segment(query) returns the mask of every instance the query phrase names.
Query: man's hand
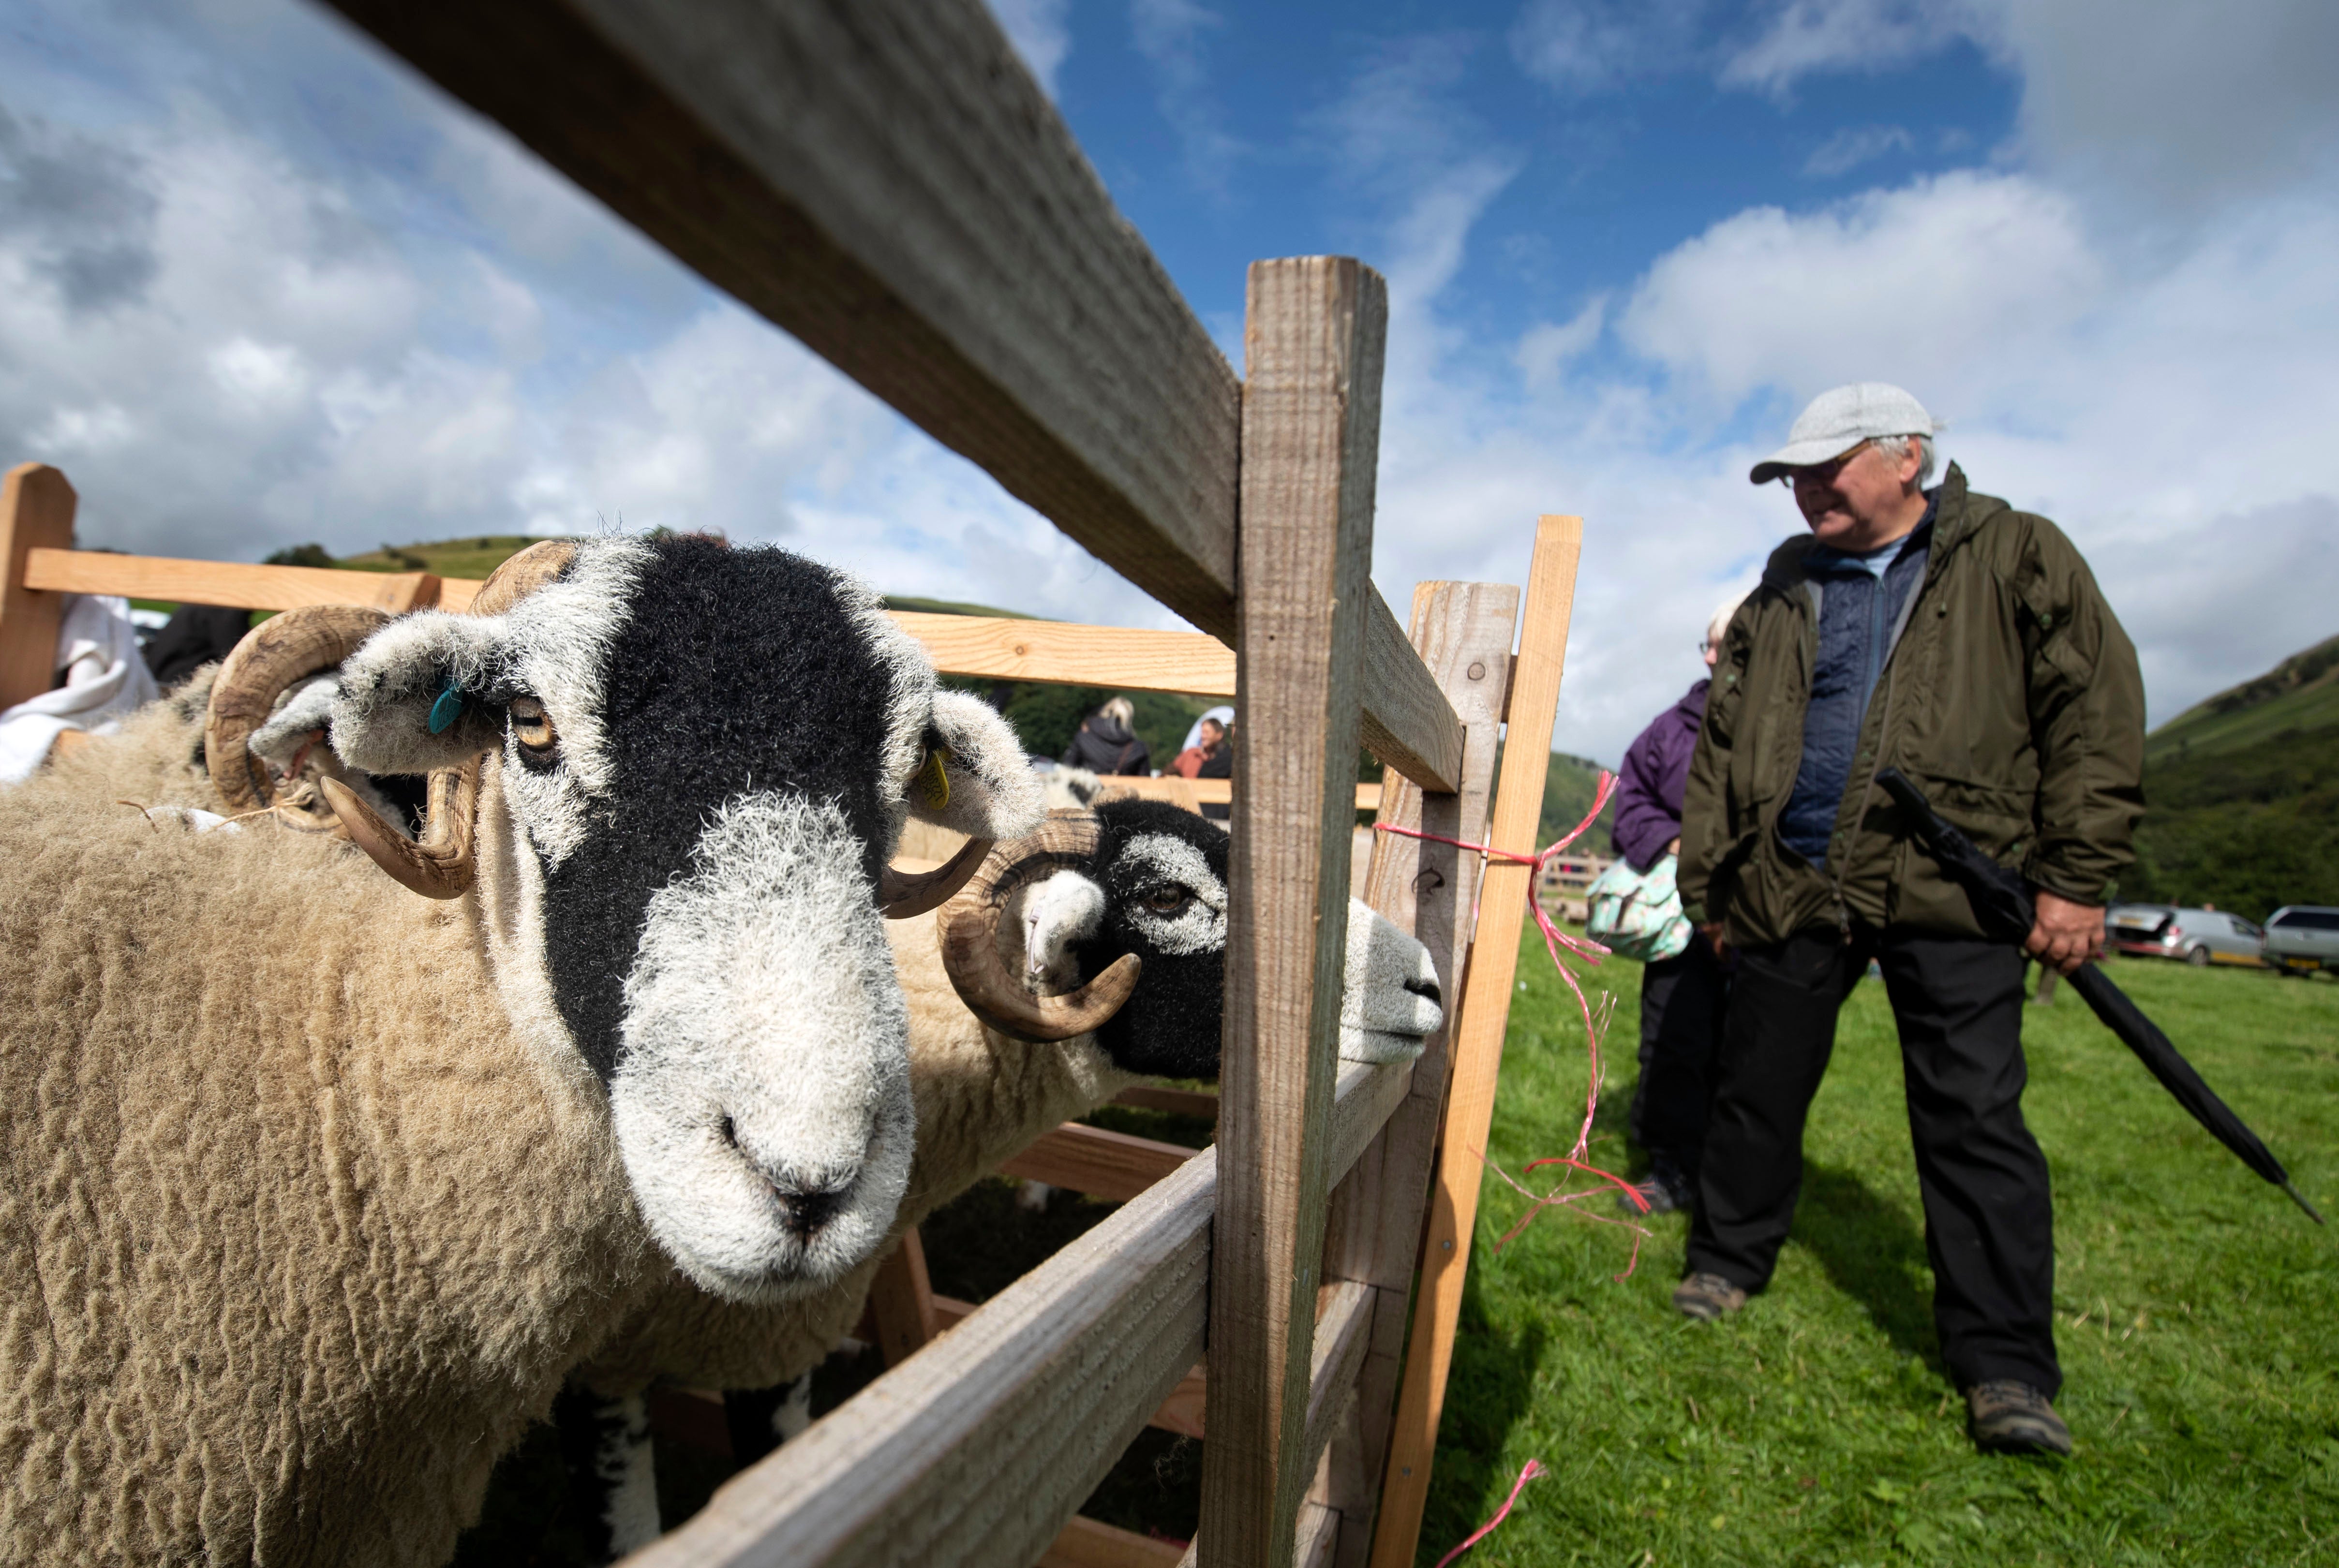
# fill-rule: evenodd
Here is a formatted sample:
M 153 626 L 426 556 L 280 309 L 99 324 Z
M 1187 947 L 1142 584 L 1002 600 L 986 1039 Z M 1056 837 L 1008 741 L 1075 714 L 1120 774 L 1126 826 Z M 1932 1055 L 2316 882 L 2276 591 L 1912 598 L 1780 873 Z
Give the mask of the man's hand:
M 1712 922 L 1698 926 L 1698 931 L 1707 941 L 1717 958 L 1726 961 L 1731 957 L 1731 948 L 1726 937 L 1726 925 L 1722 922 Z
M 2036 916 L 2033 928 L 2024 944 L 2025 951 L 2063 974 L 2069 974 L 2088 961 L 2100 956 L 2104 946 L 2105 908 L 2071 902 L 2041 888 L 2035 896 Z

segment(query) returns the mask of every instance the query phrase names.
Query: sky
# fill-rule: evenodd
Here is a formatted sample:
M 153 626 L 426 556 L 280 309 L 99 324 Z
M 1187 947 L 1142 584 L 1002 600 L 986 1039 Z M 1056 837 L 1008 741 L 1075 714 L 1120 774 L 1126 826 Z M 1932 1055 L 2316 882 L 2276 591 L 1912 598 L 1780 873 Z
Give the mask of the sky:
M 2082 547 L 2141 653 L 2154 724 L 2339 629 L 2339 7 L 2316 0 L 2212 7 L 2167 0 L 1346 1 L 995 0 L 995 13 L 1128 214 L 1239 372 L 1244 267 L 1261 256 L 1351 253 L 1387 275 L 1391 302 L 1374 575 L 1399 613 L 1422 577 L 1523 581 L 1536 514 L 1579 513 L 1586 529 L 1555 747 L 1610 761 L 1694 678 L 1703 622 L 1801 523 L 1788 495 L 1745 479 L 1810 396 L 1848 380 L 1895 380 L 1924 400 L 1974 488 L 2054 518 Z M 308 0 L 0 0 L 0 460 L 56 463 L 81 492 L 81 544 L 235 560 L 312 539 L 339 553 L 469 534 L 708 527 L 837 563 L 886 592 L 977 601 L 1091 624 L 1176 625 L 1169 614 L 785 335 L 706 286 L 515 144 Z

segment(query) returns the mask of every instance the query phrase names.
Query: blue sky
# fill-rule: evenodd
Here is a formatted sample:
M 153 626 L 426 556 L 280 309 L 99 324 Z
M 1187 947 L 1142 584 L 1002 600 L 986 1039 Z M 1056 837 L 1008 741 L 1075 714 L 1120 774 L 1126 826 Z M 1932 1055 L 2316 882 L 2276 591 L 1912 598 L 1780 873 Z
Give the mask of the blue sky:
M 2216 9 L 2164 0 L 1681 0 L 1213 5 L 1192 0 L 997 0 L 999 18 L 1221 347 L 1239 357 L 1243 267 L 1258 256 L 1339 251 L 1383 269 L 1393 301 L 1375 570 L 1394 604 L 1422 577 L 1519 578 L 1536 512 L 1581 512 L 1588 531 L 1557 745 L 1610 760 L 1690 680 L 1703 619 L 1798 523 L 1787 498 L 1743 478 L 1808 396 L 1849 379 L 1900 380 L 1949 423 L 1942 447 L 1979 488 L 2056 518 L 2085 548 L 2143 653 L 2155 721 L 2339 629 L 2339 451 L 2325 432 L 2339 395 L 2339 7 L 2280 0 Z M 306 0 L 0 0 L 0 457 L 55 461 L 82 490 L 84 543 L 242 559 L 306 538 L 342 550 L 465 533 L 708 525 L 839 562 L 890 591 L 982 600 L 1077 620 L 1164 625 L 1164 614 L 992 486 L 776 331 L 703 285 L 486 126 Z

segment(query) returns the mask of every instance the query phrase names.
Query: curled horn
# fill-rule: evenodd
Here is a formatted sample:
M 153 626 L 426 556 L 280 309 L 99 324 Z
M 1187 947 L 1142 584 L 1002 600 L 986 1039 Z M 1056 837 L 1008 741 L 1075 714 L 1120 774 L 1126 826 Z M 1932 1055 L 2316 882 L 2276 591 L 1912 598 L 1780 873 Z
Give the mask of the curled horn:
M 471 887 L 476 873 L 473 846 L 483 758 L 476 755 L 457 765 L 433 770 L 429 778 L 427 826 L 419 842 L 409 839 L 335 780 L 321 780 L 320 788 L 351 840 L 389 875 L 415 892 L 436 899 L 456 898 Z M 499 615 L 558 577 L 574 557 L 576 547 L 567 541 L 544 540 L 504 560 L 480 587 L 469 607 L 471 615 Z
M 232 813 L 252 812 L 278 805 L 279 791 L 265 761 L 250 751 L 249 737 L 270 719 L 277 698 L 296 681 L 343 661 L 390 616 L 372 606 L 342 604 L 299 606 L 271 617 L 242 637 L 219 668 L 210 696 L 204 732 L 205 764 L 212 784 Z M 311 829 L 331 829 L 333 823 L 288 805 L 287 814 Z
M 435 770 L 429 774 L 427 826 L 422 841 L 410 840 L 376 814 L 347 786 L 331 777 L 320 779 L 320 790 L 340 819 L 350 840 L 398 883 L 427 897 L 440 899 L 458 897 L 471 886 L 475 873 L 472 843 L 482 762 L 476 756 L 459 766 Z
M 972 839 L 942 866 L 924 873 L 903 873 L 888 865 L 881 871 L 876 901 L 883 918 L 898 920 L 923 914 L 940 906 L 957 893 L 980 868 L 994 846 L 993 839 Z
M 1012 892 L 1038 874 L 1090 862 L 1097 847 L 1101 829 L 1091 813 L 1059 811 L 1031 835 L 992 847 L 978 872 L 943 908 L 937 930 L 945 970 L 962 1001 L 982 1020 L 1006 1033 L 1032 1040 L 1056 1041 L 1100 1029 L 1128 1000 L 1139 981 L 1140 959 L 1127 953 L 1071 992 L 1060 996 L 1032 996 L 1000 959 L 997 927 Z

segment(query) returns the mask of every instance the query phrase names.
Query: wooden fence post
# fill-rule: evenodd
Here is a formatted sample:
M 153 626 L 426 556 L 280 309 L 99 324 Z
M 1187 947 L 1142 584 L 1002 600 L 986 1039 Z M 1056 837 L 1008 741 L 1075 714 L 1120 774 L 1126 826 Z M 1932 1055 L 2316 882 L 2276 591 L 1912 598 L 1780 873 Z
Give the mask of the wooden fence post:
M 1304 1455 L 1314 1319 L 1327 1200 L 1326 1172 L 1343 962 L 1363 656 L 1373 592 L 1369 572 L 1387 292 L 1379 275 L 1349 258 L 1308 258 L 1259 262 L 1249 269 L 1239 522 L 1239 777 L 1233 809 L 1219 1156 L 1219 1192 L 1213 1233 L 1209 1339 L 1209 1400 L 1198 1555 L 1204 1568 L 1290 1568 L 1301 1494 L 1313 1475 L 1313 1455 Z
M 54 678 L 56 641 L 63 609 L 61 595 L 30 589 L 25 586 L 26 556 L 34 547 L 72 548 L 77 497 L 62 472 L 50 465 L 27 462 L 11 468 L 0 483 L 0 569 L 5 569 L 5 583 L 0 583 L 0 709 L 50 690 Z
M 1513 933 L 1510 942 L 1481 942 L 1474 949 L 1455 1037 L 1455 1065 L 1423 1255 L 1422 1274 L 1371 1558 L 1371 1568 L 1409 1568 L 1415 1558 L 1461 1300 L 1519 948 L 1515 937 L 1533 891 L 1530 866 L 1489 861 L 1481 874 L 1478 930 Z M 1539 520 L 1508 711 L 1509 728 L 1487 843 L 1497 848 L 1528 852 L 1538 823 L 1581 546 L 1580 518 L 1545 516 Z
M 1376 835 L 1364 899 L 1429 947 L 1439 975 L 1448 1021 L 1416 1061 L 1408 1095 L 1334 1193 L 1326 1244 L 1326 1279 L 1358 1281 L 1374 1289 L 1370 1330 L 1353 1418 L 1335 1438 L 1343 1453 L 1330 1475 L 1325 1500 L 1342 1515 L 1336 1563 L 1361 1563 L 1368 1552 L 1396 1393 L 1406 1319 L 1473 929 L 1482 858 L 1450 845 L 1386 833 Z M 1484 842 L 1520 590 L 1506 585 L 1437 582 L 1416 588 L 1411 637 L 1465 725 L 1464 790 L 1433 796 L 1393 774 L 1385 790 L 1377 820 L 1470 842 Z

